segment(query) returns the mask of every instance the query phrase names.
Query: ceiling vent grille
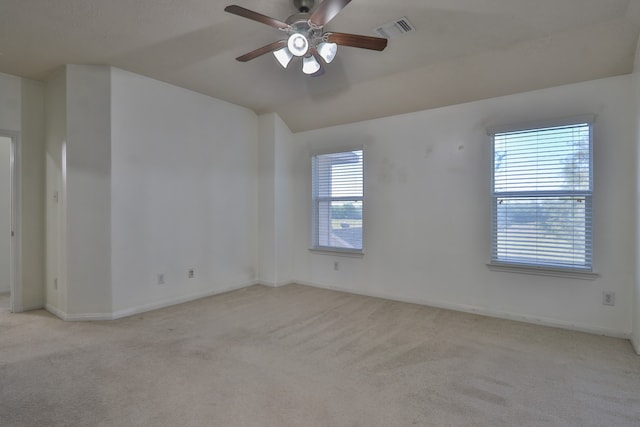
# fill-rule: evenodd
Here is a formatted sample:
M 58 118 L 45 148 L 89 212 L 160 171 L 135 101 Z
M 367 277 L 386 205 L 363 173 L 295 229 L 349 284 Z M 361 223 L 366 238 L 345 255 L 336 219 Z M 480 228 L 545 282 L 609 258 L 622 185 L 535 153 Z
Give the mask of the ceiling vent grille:
M 416 29 L 406 17 L 403 17 L 399 19 L 385 24 L 375 29 L 375 32 L 381 37 L 389 39 L 411 32 L 415 31 Z

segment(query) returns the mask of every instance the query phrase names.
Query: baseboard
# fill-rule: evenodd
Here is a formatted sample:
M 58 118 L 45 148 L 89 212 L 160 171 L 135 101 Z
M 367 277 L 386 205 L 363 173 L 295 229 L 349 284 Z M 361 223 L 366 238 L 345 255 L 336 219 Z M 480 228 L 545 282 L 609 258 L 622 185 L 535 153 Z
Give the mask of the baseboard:
M 611 330 L 603 328 L 595 328 L 591 326 L 571 323 L 553 319 L 523 315 L 515 313 L 493 310 L 480 307 L 458 304 L 447 303 L 425 299 L 417 298 L 406 298 L 384 293 L 372 292 L 356 291 L 333 286 L 329 286 L 303 281 L 294 281 L 299 284 L 323 289 L 334 290 L 353 294 L 421 305 L 486 316 L 491 317 L 528 323 L 570 330 L 598 335 L 627 339 L 631 339 L 631 333 L 625 333 L 615 330 Z
M 45 310 L 57 317 L 63 320 L 66 320 L 67 314 L 61 310 L 49 304 L 45 304 L 44 309 L 45 307 Z
M 11 311 L 15 313 L 20 313 L 37 310 L 45 308 L 45 305 L 43 304 L 35 304 L 37 305 L 25 306 L 24 306 L 15 311 Z
M 67 314 L 64 320 L 67 321 L 77 322 L 86 321 L 98 321 L 113 320 L 113 317 L 111 313 L 82 313 L 78 314 Z
M 212 296 L 237 290 L 258 284 L 257 280 L 231 286 L 221 289 L 212 290 L 164 300 L 120 310 L 110 313 L 90 313 L 70 314 L 50 305 L 45 305 L 45 309 L 52 314 L 65 321 L 95 321 L 114 320 L 154 310 L 163 308 L 203 298 Z
M 630 339 L 636 353 L 640 355 L 640 342 L 629 333 L 622 333 L 618 331 L 582 325 L 545 318 L 528 316 L 509 312 L 498 311 L 467 305 L 446 303 L 418 298 L 404 298 L 384 293 L 357 291 L 299 280 L 295 280 L 291 282 L 275 283 L 260 281 L 252 281 L 234 285 L 225 288 L 198 293 L 165 300 L 117 311 L 112 313 L 98 313 L 68 314 L 48 304 L 44 306 L 47 311 L 65 321 L 84 321 L 113 320 L 175 305 L 195 300 L 225 293 L 241 289 L 258 284 L 270 287 L 279 287 L 293 283 L 323 289 L 332 290 L 359 295 L 428 306 L 474 314 L 559 328 L 594 334 L 626 339 Z M 39 306 L 30 309 L 38 309 L 43 307 Z
M 57 308 L 47 304 L 44 308 L 49 312 L 59 318 L 65 321 L 95 321 L 112 320 L 112 315 L 109 313 L 92 313 L 70 314 L 63 311 Z
M 27 306 L 26 306 L 22 308 L 22 312 L 26 312 L 31 311 L 43 309 L 45 308 L 44 304 L 35 304 L 37 305 Z
M 230 286 L 225 288 L 207 291 L 203 292 L 160 301 L 135 307 L 128 308 L 123 310 L 119 310 L 112 313 L 110 320 L 113 320 L 126 317 L 154 310 L 163 308 L 196 300 L 241 289 L 258 284 L 258 281 L 251 281 Z
M 632 345 L 636 353 L 640 356 L 640 338 L 636 337 L 632 337 L 631 340 Z
M 275 288 L 285 286 L 294 283 L 298 283 L 296 282 L 289 281 L 275 282 L 268 282 L 262 280 L 258 282 L 258 284 L 269 287 Z

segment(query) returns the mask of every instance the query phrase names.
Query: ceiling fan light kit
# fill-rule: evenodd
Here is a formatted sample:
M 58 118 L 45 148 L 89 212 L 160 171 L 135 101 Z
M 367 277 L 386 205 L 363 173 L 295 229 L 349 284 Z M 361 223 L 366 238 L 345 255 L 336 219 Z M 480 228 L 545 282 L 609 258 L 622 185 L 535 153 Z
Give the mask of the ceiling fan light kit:
M 293 58 L 293 55 L 287 47 L 283 48 L 273 52 L 273 54 L 281 66 L 286 69 L 289 64 Z
M 335 57 L 337 53 L 337 43 L 332 43 L 326 42 L 322 41 L 324 42 L 319 43 L 317 47 L 318 52 L 323 59 L 327 63 L 331 63 Z
M 311 76 L 319 76 L 325 73 L 322 62 L 329 64 L 336 58 L 338 45 L 381 51 L 387 47 L 387 38 L 382 38 L 343 33 L 329 32 L 324 32 L 323 27 L 336 16 L 352 0 L 325 0 L 312 12 L 315 0 L 294 0 L 294 4 L 300 13 L 289 16 L 284 22 L 236 5 L 227 6 L 224 11 L 274 27 L 286 33 L 287 39 L 275 41 L 235 59 L 244 63 L 267 53 L 272 53 L 280 65 L 286 69 L 295 57 L 302 57 L 302 72 Z
M 316 60 L 314 56 L 308 56 L 310 57 L 305 57 L 303 60 L 303 69 L 302 67 L 303 73 L 304 73 L 308 75 L 313 75 L 317 73 L 319 71 L 321 67 L 320 63 Z
M 288 40 L 287 47 L 291 54 L 295 56 L 301 57 L 306 55 L 308 51 L 309 47 L 309 43 L 306 37 L 300 33 L 293 33 Z

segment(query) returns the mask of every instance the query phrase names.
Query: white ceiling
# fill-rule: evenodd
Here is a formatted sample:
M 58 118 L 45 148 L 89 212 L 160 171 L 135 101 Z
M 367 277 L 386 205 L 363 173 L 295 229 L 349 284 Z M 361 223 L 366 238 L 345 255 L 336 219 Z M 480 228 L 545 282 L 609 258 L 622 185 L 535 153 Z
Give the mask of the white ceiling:
M 326 67 L 326 75 L 316 78 L 306 77 L 294 64 L 284 71 L 269 54 L 246 63 L 237 62 L 234 58 L 282 37 L 276 29 L 224 12 L 224 7 L 233 3 L 282 20 L 296 11 L 291 0 L 0 0 L 0 72 L 41 80 L 63 64 L 109 64 L 253 109 L 258 113 L 276 111 L 293 131 L 299 131 L 514 93 L 631 72 L 640 28 L 640 0 L 354 0 L 324 29 L 370 35 L 376 27 L 406 15 L 418 31 L 392 39 L 383 53 L 340 46 L 337 59 Z

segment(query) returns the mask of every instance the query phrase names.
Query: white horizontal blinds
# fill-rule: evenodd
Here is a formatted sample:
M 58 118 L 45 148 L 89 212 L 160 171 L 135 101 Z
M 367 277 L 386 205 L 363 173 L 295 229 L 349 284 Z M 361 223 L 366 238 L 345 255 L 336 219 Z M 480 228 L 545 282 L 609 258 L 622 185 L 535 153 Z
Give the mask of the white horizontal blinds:
M 592 176 L 591 125 L 587 123 L 494 134 L 493 139 L 493 175 L 492 262 L 588 270 L 592 268 Z
M 345 152 L 317 155 L 313 157 L 313 201 L 314 205 L 313 242 L 314 247 L 323 248 L 336 248 L 350 250 L 362 250 L 363 170 L 363 155 L 362 150 Z
M 591 190 L 590 161 L 590 124 L 576 125 L 498 134 L 494 135 L 494 192 L 539 191 Z

